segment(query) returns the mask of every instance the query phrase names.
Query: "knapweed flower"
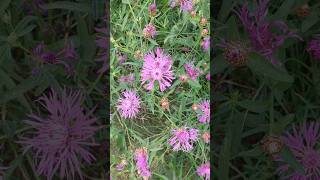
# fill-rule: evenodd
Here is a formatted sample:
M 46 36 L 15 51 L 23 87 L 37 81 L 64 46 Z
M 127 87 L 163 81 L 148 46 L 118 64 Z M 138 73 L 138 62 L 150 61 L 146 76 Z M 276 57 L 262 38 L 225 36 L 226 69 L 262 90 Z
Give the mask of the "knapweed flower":
M 267 136 L 266 136 L 261 140 L 261 144 L 264 151 L 269 154 L 272 155 L 279 153 L 282 149 L 283 145 L 283 143 L 279 137 L 271 135 Z
M 209 100 L 205 100 L 200 103 L 199 102 L 198 108 L 199 110 L 197 111 L 197 115 L 200 123 L 209 123 L 210 121 L 210 102 Z
M 103 22 L 104 22 L 105 27 L 103 28 L 95 28 L 96 32 L 97 32 L 96 37 L 95 43 L 98 48 L 98 53 L 96 61 L 98 62 L 102 62 L 102 66 L 98 71 L 99 74 L 101 74 L 105 73 L 108 69 L 109 68 L 108 65 L 107 61 L 108 43 L 109 41 L 107 25 L 107 19 L 105 18 Z
M 253 13 L 249 12 L 248 7 L 248 3 L 244 4 L 240 10 L 236 12 L 246 30 L 249 35 L 249 38 L 253 47 L 255 51 L 259 53 L 268 59 L 274 64 L 280 64 L 280 62 L 273 57 L 276 50 L 280 48 L 280 47 L 284 42 L 284 40 L 290 37 L 294 37 L 300 39 L 302 39 L 294 33 L 290 31 L 285 23 L 281 21 L 275 21 L 269 22 L 266 18 L 268 11 L 268 4 L 269 0 L 260 0 L 257 8 Z M 272 31 L 274 29 L 278 29 L 283 32 L 281 34 L 277 34 Z
M 320 60 L 320 38 L 315 38 L 308 42 L 306 50 L 312 57 L 318 60 Z
M 94 142 L 95 131 L 99 129 L 93 125 L 97 119 L 92 115 L 93 111 L 85 112 L 85 109 L 81 106 L 83 98 L 80 92 L 74 92 L 65 90 L 61 93 L 56 93 L 53 89 L 49 95 L 50 96 L 44 96 L 39 99 L 40 105 L 46 110 L 48 114 L 44 116 L 39 116 L 35 114 L 28 115 L 29 119 L 24 122 L 34 129 L 33 133 L 28 137 L 22 137 L 20 142 L 24 147 L 24 151 L 32 150 L 37 168 L 37 173 L 46 176 L 48 180 L 53 179 L 54 174 L 59 173 L 60 179 L 74 179 L 76 174 L 79 176 L 79 179 L 83 179 L 82 175 L 81 168 L 83 162 L 90 163 L 96 159 L 89 151 L 89 147 L 96 145 Z
M 209 72 L 206 76 L 206 79 L 210 81 L 211 77 Z
M 189 12 L 193 10 L 193 0 L 179 0 L 180 8 L 181 10 L 185 12 Z
M 186 81 L 190 78 L 185 74 L 181 75 L 180 74 L 179 80 L 183 83 L 188 82 Z
M 162 109 L 167 110 L 171 109 L 170 108 L 170 103 L 167 98 L 163 98 L 160 100 L 160 104 L 162 108 Z
M 121 64 L 125 63 L 125 62 L 127 59 L 127 55 L 123 54 L 124 53 L 117 52 L 117 55 L 119 63 Z
M 126 76 L 121 76 L 119 80 L 120 83 L 123 83 L 132 84 L 135 80 L 134 74 L 130 74 Z
M 206 37 L 206 39 L 205 37 L 201 43 L 201 46 L 203 50 L 204 51 L 208 51 L 210 47 L 210 37 Z
M 208 35 L 209 32 L 208 29 L 203 29 L 201 33 L 202 36 L 204 36 Z
M 140 107 L 140 99 L 135 90 L 124 90 L 126 91 L 122 92 L 122 97 L 118 101 L 117 109 L 119 112 L 121 117 L 126 118 L 124 119 L 130 118 L 134 118 L 138 114 Z
M 138 174 L 144 178 L 144 179 L 148 179 L 151 175 L 151 172 L 149 168 L 148 161 L 148 154 L 146 148 L 139 148 L 135 150 L 134 158 L 136 162 L 136 167 L 138 171 Z
M 43 42 L 40 42 L 36 47 L 32 49 L 32 54 L 35 58 L 36 59 L 42 63 L 53 64 L 59 64 L 63 65 L 67 74 L 69 75 L 73 73 L 72 62 L 73 61 L 78 59 L 79 57 L 78 53 L 76 51 L 75 47 L 74 47 L 72 42 L 68 42 L 64 45 L 66 46 L 58 52 L 54 52 L 47 49 Z
M 151 16 L 156 16 L 157 6 L 156 7 L 156 2 L 154 1 L 149 7 L 148 9 Z
M 188 62 L 184 64 L 184 68 L 190 79 L 195 80 L 196 80 L 198 76 L 200 76 L 203 72 L 198 68 L 194 66 L 193 62 Z
M 308 123 L 304 123 L 299 126 L 294 126 L 291 132 L 289 131 L 284 134 L 281 138 L 283 142 L 291 151 L 295 157 L 297 161 L 301 164 L 304 170 L 305 175 L 295 171 L 291 169 L 289 164 L 288 164 L 279 156 L 274 159 L 279 162 L 279 166 L 276 171 L 280 174 L 280 176 L 286 179 L 292 179 L 313 180 L 320 179 L 320 153 L 316 146 L 320 136 L 320 129 L 319 131 L 320 124 L 317 122 L 310 122 Z
M 198 134 L 198 130 L 196 129 L 183 127 L 181 128 L 175 129 L 172 131 L 172 135 L 174 135 L 169 139 L 168 143 L 173 147 L 173 151 L 177 151 L 181 150 L 185 152 L 188 152 L 192 150 L 193 148 L 193 144 L 197 139 Z
M 210 178 L 210 163 L 208 162 L 206 163 L 205 163 L 201 165 L 197 168 L 197 174 L 202 177 L 206 179 L 204 180 L 209 180 Z
M 221 47 L 224 49 L 223 55 L 226 61 L 230 64 L 237 67 L 243 66 L 246 64 L 248 57 L 249 50 L 246 46 L 246 45 L 240 42 L 234 41 L 227 42 L 223 40 L 222 39 L 222 43 L 221 43 L 216 46 Z
M 154 38 L 156 35 L 157 34 L 156 29 L 152 24 L 147 24 L 143 30 L 143 34 L 145 38 Z
M 201 17 L 199 23 L 201 26 L 205 26 L 207 23 L 207 19 L 205 17 Z
M 203 139 L 205 143 L 210 143 L 210 133 L 209 132 L 205 132 L 204 134 L 203 132 L 202 139 Z
M 169 87 L 170 87 L 174 77 L 173 73 L 171 69 L 173 62 L 170 56 L 164 53 L 162 49 L 158 48 L 155 51 L 148 54 L 144 56 L 144 62 L 143 67 L 141 73 L 141 78 L 142 84 L 148 83 L 147 84 L 146 90 L 150 90 L 154 89 L 154 85 L 156 81 L 159 83 L 160 91 L 163 91 Z

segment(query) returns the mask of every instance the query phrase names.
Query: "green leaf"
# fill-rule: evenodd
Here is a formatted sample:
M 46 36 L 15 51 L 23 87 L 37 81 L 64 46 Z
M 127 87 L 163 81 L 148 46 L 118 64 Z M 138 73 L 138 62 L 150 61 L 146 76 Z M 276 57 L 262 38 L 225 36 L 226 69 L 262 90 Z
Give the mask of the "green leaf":
M 76 11 L 88 13 L 91 13 L 91 5 L 87 3 L 79 3 L 67 1 L 56 1 L 58 2 L 54 2 L 43 5 L 43 8 L 46 9 L 50 10 L 51 9 L 63 9 L 72 11 Z
M 276 20 L 285 19 L 286 19 L 289 14 L 292 10 L 294 5 L 295 5 L 296 0 L 288 0 L 284 1 L 278 9 L 276 13 L 273 15 L 272 19 Z
M 4 12 L 8 7 L 11 1 L 12 0 L 1 0 L 0 3 L 0 13 L 2 16 Z
M 23 36 L 28 33 L 32 31 L 36 26 L 37 25 L 30 25 L 28 26 L 18 33 L 17 32 L 17 37 L 19 37 Z
M 189 78 L 188 83 L 191 87 L 198 88 L 200 89 L 202 87 L 198 81 L 199 80 L 190 80 Z
M 264 112 L 268 110 L 268 104 L 264 101 L 256 101 L 248 100 L 245 100 L 238 102 L 238 105 L 248 110 L 253 112 L 260 113 Z
M 229 66 L 228 64 L 223 57 L 223 55 L 221 54 L 217 56 L 213 61 L 213 72 L 212 76 L 213 75 L 217 74 L 221 72 Z
M 286 147 L 284 147 L 280 153 L 280 155 L 283 161 L 287 163 L 289 166 L 289 168 L 291 168 L 296 171 L 304 175 L 305 174 L 303 166 L 298 162 L 292 152 Z
M 290 83 L 294 82 L 293 81 L 293 77 L 288 74 L 285 70 L 281 69 L 275 65 L 272 65 L 270 61 L 257 54 L 252 54 L 249 56 L 249 60 L 247 64 L 250 69 L 254 72 L 258 74 L 260 74 L 273 80 Z
M 293 114 L 289 114 L 283 117 L 273 124 L 272 125 L 272 132 L 273 132 L 278 135 L 280 135 L 286 128 L 291 122 L 293 122 L 295 115 Z
M 27 16 L 25 17 L 20 21 L 18 23 L 15 27 L 14 32 L 17 34 L 23 34 L 26 30 L 27 27 L 29 23 L 37 19 L 37 17 L 35 16 Z
M 314 25 L 319 21 L 319 14 L 317 10 L 313 10 L 309 16 L 307 17 L 306 18 L 302 23 L 301 26 L 301 32 L 305 32 L 307 31 Z

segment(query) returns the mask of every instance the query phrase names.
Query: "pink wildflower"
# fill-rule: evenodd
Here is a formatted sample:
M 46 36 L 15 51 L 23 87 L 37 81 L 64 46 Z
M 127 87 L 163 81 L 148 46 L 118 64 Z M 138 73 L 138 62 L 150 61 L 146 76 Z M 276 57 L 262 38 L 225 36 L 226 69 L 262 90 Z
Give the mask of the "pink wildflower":
M 177 128 L 179 129 L 175 129 L 172 131 L 173 137 L 170 138 L 168 143 L 172 146 L 173 146 L 173 150 L 176 151 L 183 150 L 181 151 L 187 152 L 191 151 L 193 148 L 193 144 L 197 139 L 198 134 L 198 130 L 197 129 L 189 128 Z
M 196 78 L 202 74 L 202 71 L 198 68 L 195 67 L 193 63 L 194 62 L 189 62 L 185 64 L 184 65 L 185 70 L 190 78 L 190 79 L 195 80 L 196 80 Z
M 137 94 L 134 90 L 127 90 L 123 92 L 122 93 L 123 97 L 121 97 L 118 101 L 118 103 L 117 108 L 120 114 L 120 116 L 126 119 L 128 118 L 132 118 L 136 117 L 137 113 L 139 112 L 140 104 L 140 99 Z
M 207 163 L 200 165 L 197 169 L 197 174 L 200 176 L 205 178 L 205 180 L 209 180 L 210 178 L 210 164 L 208 161 Z
M 152 24 L 147 24 L 143 30 L 143 34 L 145 38 L 154 38 L 156 35 L 157 34 L 156 29 Z
M 136 166 L 138 170 L 138 172 L 144 179 L 148 179 L 151 175 L 151 174 L 148 163 L 148 156 L 146 148 L 139 148 L 135 150 L 135 156 Z
M 144 56 L 144 61 L 143 68 L 141 72 L 141 78 L 142 84 L 144 84 L 148 81 L 146 88 L 148 90 L 153 90 L 155 81 L 157 81 L 158 82 L 160 87 L 160 91 L 164 91 L 166 89 L 171 86 L 172 80 L 175 78 L 171 69 L 173 63 L 171 57 L 168 55 L 164 54 L 163 50 L 159 48 L 158 47 L 155 51 L 148 54 Z
M 201 46 L 203 50 L 204 51 L 208 51 L 210 47 L 210 39 L 211 38 L 207 37 L 206 38 L 205 37 L 201 43 Z
M 198 105 L 199 109 L 197 116 L 198 115 L 199 122 L 202 123 L 209 123 L 210 121 L 210 101 L 206 100 L 203 101 Z

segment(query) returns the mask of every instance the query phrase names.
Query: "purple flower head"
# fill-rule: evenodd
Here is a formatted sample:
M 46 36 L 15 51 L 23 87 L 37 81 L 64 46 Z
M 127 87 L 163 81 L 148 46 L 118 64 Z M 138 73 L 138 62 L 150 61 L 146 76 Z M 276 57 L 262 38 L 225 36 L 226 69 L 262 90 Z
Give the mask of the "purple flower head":
M 102 62 L 103 63 L 101 68 L 98 71 L 99 74 L 101 74 L 105 73 L 108 69 L 107 57 L 108 47 L 108 29 L 106 28 L 107 24 L 107 20 L 105 17 L 104 22 L 105 28 L 95 28 L 95 29 L 97 33 L 95 42 L 98 49 L 98 53 L 96 61 L 98 62 Z
M 193 0 L 179 0 L 180 8 L 181 10 L 185 12 L 189 12 L 193 10 Z
M 144 178 L 148 179 L 151 175 L 151 174 L 148 163 L 148 154 L 146 148 L 139 148 L 135 150 L 134 158 L 136 162 L 136 165 L 139 175 L 143 177 Z
M 149 7 L 148 9 L 150 14 L 153 16 L 156 16 L 156 12 L 157 8 L 155 0 Z
M 189 62 L 185 64 L 184 63 L 184 67 L 186 72 L 190 78 L 190 79 L 195 80 L 196 80 L 198 76 L 200 76 L 203 72 L 198 68 L 194 66 L 193 62 Z
M 173 146 L 173 151 L 177 151 L 181 150 L 185 152 L 188 152 L 192 150 L 193 148 L 193 144 L 198 138 L 198 129 L 188 128 L 183 127 L 183 128 L 174 129 L 172 132 L 173 136 L 168 140 L 169 145 Z
M 132 84 L 135 80 L 134 74 L 130 74 L 127 76 L 121 76 L 119 80 L 120 83 L 123 83 Z
M 64 48 L 65 49 L 62 49 L 60 53 L 64 60 L 65 59 L 67 61 L 74 59 L 78 59 L 79 57 L 79 56 L 75 48 L 73 43 L 71 42 L 67 42 Z
M 202 177 L 206 179 L 204 180 L 209 180 L 210 178 L 210 163 L 208 162 L 206 163 L 205 163 L 201 165 L 197 168 L 197 174 Z
M 201 102 L 198 106 L 199 110 L 198 108 L 197 115 L 200 123 L 210 123 L 210 102 L 209 100 L 205 100 Z
M 177 5 L 177 0 L 171 0 L 169 1 L 169 5 L 172 9 L 173 8 Z
M 301 40 L 301 38 L 296 34 L 290 31 L 285 23 L 281 21 L 268 22 L 266 18 L 268 11 L 268 4 L 269 0 L 260 0 L 257 8 L 254 12 L 250 13 L 248 9 L 248 4 L 243 5 L 241 9 L 237 12 L 236 12 L 242 23 L 249 35 L 249 38 L 253 47 L 255 51 L 266 57 L 268 59 L 274 64 L 279 64 L 279 61 L 273 57 L 275 52 L 284 42 L 284 40 L 290 37 L 294 37 Z M 278 35 L 271 30 L 274 29 L 279 29 L 282 33 Z
M 206 76 L 206 79 L 210 81 L 211 77 L 209 72 Z
M 127 59 L 127 55 L 123 54 L 119 52 L 117 52 L 117 56 L 120 64 L 126 63 L 125 62 Z
M 157 81 L 158 82 L 160 87 L 160 91 L 164 91 L 166 89 L 171 86 L 172 80 L 175 78 L 171 69 L 173 63 L 171 58 L 170 56 L 165 54 L 162 49 L 158 48 L 155 51 L 148 54 L 144 56 L 144 61 L 143 68 L 141 72 L 141 78 L 142 84 L 145 84 L 148 80 L 148 84 L 146 88 L 148 90 L 153 90 L 155 81 Z
M 156 28 L 151 24 L 147 24 L 143 30 L 143 34 L 145 38 L 153 38 L 157 35 Z
M 137 113 L 139 112 L 140 106 L 140 99 L 136 92 L 133 90 L 127 90 L 123 92 L 122 93 L 122 97 L 118 101 L 117 109 L 119 112 L 121 117 L 125 118 L 125 119 L 129 118 L 133 118 L 136 117 Z
M 248 54 L 249 50 L 245 44 L 239 41 L 234 41 L 226 42 L 225 40 L 221 40 L 223 41 L 219 44 L 217 44 L 217 46 L 223 48 L 224 53 L 223 54 L 226 61 L 230 64 L 236 66 L 242 66 L 246 64 L 248 58 Z
M 206 39 L 205 37 L 201 43 L 201 46 L 203 50 L 204 51 L 208 51 L 210 47 L 210 37 L 206 37 Z
M 127 165 L 127 161 L 126 160 L 122 160 L 119 164 L 117 164 L 116 168 L 118 171 L 122 171 L 125 167 Z
M 318 60 L 320 60 L 320 38 L 315 38 L 317 39 L 312 39 L 312 40 L 308 42 L 307 47 L 306 49 L 309 54 L 314 58 Z
M 316 147 L 317 141 L 319 140 L 320 134 L 319 128 L 320 124 L 317 122 L 312 122 L 308 123 L 304 123 L 299 126 L 294 126 L 291 132 L 286 132 L 281 138 L 284 143 L 291 151 L 295 157 L 298 162 L 303 166 L 304 171 L 306 174 L 304 175 L 291 169 L 289 165 L 279 156 L 275 157 L 275 160 L 279 162 L 279 166 L 277 172 L 283 177 L 287 179 L 299 179 L 297 180 L 303 179 L 307 180 L 320 179 L 320 153 Z
M 79 92 L 67 92 L 65 89 L 61 94 L 57 94 L 53 89 L 49 95 L 50 96 L 44 96 L 39 99 L 41 106 L 49 113 L 45 116 L 39 116 L 34 114 L 29 115 L 29 119 L 24 122 L 34 129 L 31 137 L 22 137 L 20 142 L 24 147 L 25 152 L 30 149 L 34 154 L 36 164 L 38 173 L 46 176 L 49 180 L 53 178 L 54 174 L 58 173 L 61 179 L 68 178 L 75 178 L 76 174 L 78 175 L 80 179 L 83 179 L 80 167 L 83 162 L 90 163 L 96 159 L 94 157 L 89 151 L 90 146 L 96 145 L 94 142 L 94 135 L 98 128 L 92 125 L 98 120 L 92 115 L 93 111 L 85 112 L 84 108 L 81 106 L 83 97 Z
M 48 12 L 47 10 L 43 8 L 43 6 L 45 3 L 45 1 L 43 0 L 24 0 L 23 2 L 23 6 L 24 10 L 30 15 L 33 14 L 41 13 L 39 14 L 47 16 Z

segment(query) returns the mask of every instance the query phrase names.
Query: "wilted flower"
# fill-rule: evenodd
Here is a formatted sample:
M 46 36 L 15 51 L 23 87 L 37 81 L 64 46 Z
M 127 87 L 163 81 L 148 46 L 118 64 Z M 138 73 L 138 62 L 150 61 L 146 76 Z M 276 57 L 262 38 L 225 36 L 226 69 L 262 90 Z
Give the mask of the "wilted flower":
M 312 40 L 308 42 L 307 47 L 306 49 L 309 54 L 314 58 L 318 60 L 320 60 L 320 38 L 315 38 L 317 39 L 312 39 Z
M 201 46 L 203 50 L 204 51 L 208 51 L 210 47 L 210 37 L 206 37 L 206 39 L 205 37 L 201 43 Z
M 206 179 L 204 180 L 209 180 L 210 178 L 210 163 L 208 162 L 206 163 L 205 163 L 201 165 L 197 168 L 197 174 L 202 177 Z
M 193 9 L 190 13 L 191 16 L 194 17 L 196 16 L 196 13 Z
M 184 64 L 184 68 L 186 72 L 190 78 L 190 79 L 195 80 L 196 80 L 198 76 L 200 76 L 203 72 L 198 68 L 194 66 L 193 62 L 189 62 Z
M 199 104 L 195 104 L 195 102 L 192 106 L 192 110 L 196 111 L 196 109 L 197 111 L 199 106 L 197 105 Z
M 148 179 L 151 175 L 151 174 L 148 163 L 148 154 L 146 148 L 139 148 L 135 150 L 135 156 L 134 158 L 136 162 L 136 166 L 138 170 L 139 175 L 143 177 L 144 179 Z
M 193 144 L 197 139 L 198 134 L 198 130 L 196 129 L 183 127 L 183 128 L 174 129 L 172 132 L 173 136 L 170 138 L 168 143 L 172 146 L 173 146 L 173 151 L 177 151 L 181 150 L 185 152 L 188 152 L 192 150 L 193 148 Z
M 237 14 L 246 30 L 248 32 L 251 43 L 255 51 L 266 57 L 268 59 L 274 64 L 280 64 L 273 56 L 275 52 L 284 42 L 284 40 L 290 37 L 294 37 L 300 39 L 302 39 L 294 33 L 290 31 L 285 23 L 281 21 L 268 22 L 266 18 L 268 11 L 268 4 L 269 0 L 260 0 L 258 6 L 257 10 L 251 13 L 249 12 L 248 7 L 248 3 L 242 6 L 242 7 Z M 273 27 L 274 28 L 278 29 L 283 32 L 279 35 L 272 31 Z
M 160 101 L 160 103 L 161 107 L 165 110 L 169 110 L 170 106 L 170 103 L 167 98 L 162 98 Z
M 205 17 L 201 17 L 200 20 L 199 24 L 202 26 L 205 26 L 207 23 L 207 19 Z
M 82 162 L 90 163 L 95 160 L 94 156 L 89 152 L 89 147 L 96 145 L 94 142 L 94 134 L 98 128 L 92 125 L 98 120 L 92 115 L 93 111 L 85 112 L 84 108 L 81 107 L 83 96 L 78 92 L 74 92 L 70 91 L 69 94 L 65 89 L 61 94 L 57 94 L 53 89 L 49 95 L 50 96 L 44 96 L 39 99 L 39 102 L 48 113 L 48 115 L 42 117 L 34 114 L 29 115 L 29 119 L 24 122 L 36 130 L 33 132 L 32 137 L 22 137 L 20 142 L 24 147 L 24 151 L 31 149 L 34 154 L 34 156 L 37 168 L 37 173 L 44 175 L 49 179 L 53 178 L 54 174 L 58 172 L 61 179 L 75 178 L 75 172 L 83 180 L 82 173 L 80 169 Z
M 246 47 L 243 43 L 234 41 L 228 42 L 227 42 L 223 40 L 221 44 L 219 44 L 217 45 L 225 49 L 223 54 L 226 61 L 230 64 L 238 67 L 243 66 L 246 64 L 248 57 L 249 50 Z
M 134 55 L 134 58 L 137 59 L 141 59 L 142 57 L 142 52 L 139 50 L 137 50 Z
M 205 100 L 203 101 L 198 105 L 199 111 L 197 113 L 198 118 L 200 123 L 209 123 L 210 121 L 210 102 L 209 100 Z
M 188 78 L 188 76 L 184 74 L 182 75 L 180 75 L 179 80 L 183 83 L 187 82 Z
M 319 138 L 320 133 L 319 128 L 320 124 L 317 122 L 311 122 L 309 123 L 304 123 L 299 126 L 293 126 L 292 132 L 286 132 L 284 136 L 281 138 L 284 143 L 291 151 L 295 157 L 297 161 L 301 164 L 304 170 L 305 175 L 291 169 L 289 164 L 286 163 L 280 156 L 276 157 L 276 161 L 278 161 L 280 165 L 276 171 L 283 177 L 287 179 L 296 179 L 311 180 L 320 179 L 320 153 L 317 148 L 316 145 Z
M 158 82 L 160 87 L 160 91 L 164 91 L 166 89 L 171 86 L 172 80 L 175 78 L 171 69 L 173 63 L 171 58 L 170 56 L 165 54 L 162 49 L 158 48 L 155 51 L 148 54 L 144 56 L 144 61 L 143 68 L 141 72 L 141 78 L 142 84 L 145 84 L 148 80 L 147 90 L 152 90 L 154 87 L 155 80 L 156 81 Z
M 210 143 L 210 133 L 209 132 L 205 132 L 204 134 L 203 132 L 202 139 L 203 139 L 205 143 Z
M 122 53 L 117 52 L 117 56 L 120 64 L 126 63 L 125 62 L 127 59 L 127 55 L 126 55 Z
M 203 29 L 201 33 L 202 36 L 204 36 L 208 35 L 208 31 L 209 33 L 208 29 Z
M 149 6 L 148 10 L 149 8 L 149 12 L 151 16 L 156 16 L 157 6 L 156 7 L 156 2 L 155 1 Z
M 157 33 L 156 32 L 156 28 L 151 24 L 147 24 L 143 30 L 143 34 L 145 38 L 153 38 L 155 37 Z
M 261 141 L 262 147 L 265 152 L 271 155 L 272 155 L 276 154 L 280 152 L 283 146 L 283 143 L 279 137 L 275 136 L 268 136 L 264 137 Z
M 140 99 L 136 92 L 133 90 L 127 90 L 123 92 L 122 93 L 122 97 L 118 101 L 117 109 L 119 112 L 121 117 L 125 118 L 125 119 L 129 118 L 133 118 L 136 117 L 137 113 L 139 112 L 140 106 Z
M 127 165 L 127 161 L 126 160 L 122 160 L 119 164 L 117 164 L 116 168 L 118 171 L 122 171 L 125 167 Z
M 310 15 L 310 6 L 307 4 L 305 4 L 301 6 L 296 9 L 296 15 L 301 18 L 304 18 Z
M 121 76 L 119 80 L 119 82 L 124 83 L 132 84 L 133 83 L 135 79 L 134 74 L 130 74 L 127 76 Z

